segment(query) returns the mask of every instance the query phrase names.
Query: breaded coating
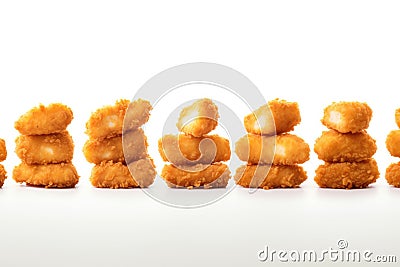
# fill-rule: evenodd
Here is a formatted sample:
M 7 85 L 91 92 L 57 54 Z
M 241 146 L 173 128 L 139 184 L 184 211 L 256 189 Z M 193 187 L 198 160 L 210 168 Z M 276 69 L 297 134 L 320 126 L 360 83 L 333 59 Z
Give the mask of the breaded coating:
M 150 114 L 152 107 L 149 101 L 141 99 L 137 99 L 129 104 L 128 109 L 126 113 L 123 129 L 124 132 L 136 130 L 144 124 L 149 120 Z
M 315 181 L 320 187 L 325 188 L 343 189 L 364 188 L 368 187 L 368 185 L 375 182 L 380 175 L 376 161 L 372 159 L 356 163 L 351 163 L 347 162 L 341 163 L 326 163 L 318 167 L 316 171 Z
M 132 163 L 128 167 L 120 162 L 116 163 L 111 162 L 103 162 L 100 164 L 93 167 L 92 172 L 90 179 L 92 185 L 98 188 L 111 188 L 115 189 L 120 188 L 133 188 L 142 187 L 142 188 L 150 186 L 154 181 L 156 173 L 154 167 L 153 162 L 149 159 L 142 159 Z M 131 175 L 131 171 L 134 176 Z
M 310 149 L 308 144 L 301 138 L 292 134 L 283 134 L 276 136 L 265 136 L 250 134 L 248 134 L 239 139 L 236 143 L 235 147 L 235 151 L 240 160 L 246 161 L 250 164 L 266 164 L 287 165 L 300 164 L 309 160 L 310 154 Z
M 275 99 L 260 107 L 244 118 L 244 125 L 248 133 L 259 135 L 270 135 L 279 134 L 287 132 L 292 131 L 296 125 L 300 123 L 301 119 L 298 103 L 294 102 L 288 102 L 284 100 Z
M 216 128 L 218 124 L 219 115 L 218 111 L 218 107 L 208 98 L 204 98 L 196 101 L 192 104 L 182 109 L 178 120 L 177 125 L 178 130 L 196 137 L 200 137 L 207 134 Z
M 18 183 L 25 183 L 32 186 L 42 186 L 46 188 L 71 188 L 75 186 L 79 181 L 79 177 L 75 168 L 72 164 L 68 163 L 55 164 L 39 165 L 29 165 L 25 163 L 21 163 L 21 164 L 15 167 L 13 171 L 13 179 Z
M 0 138 L 0 162 L 4 161 L 5 159 L 6 161 L 7 156 L 7 152 L 5 140 Z
M 342 133 L 354 133 L 359 132 L 368 128 L 370 121 L 372 117 L 372 110 L 366 103 L 354 102 L 334 102 L 324 109 L 324 115 L 321 121 L 325 126 L 331 129 L 338 131 Z
M 348 133 L 344 134 L 333 130 L 324 131 L 321 136 L 316 141 L 314 148 L 315 153 L 318 155 L 318 158 L 326 162 L 358 162 L 366 160 L 372 157 L 375 153 L 377 149 L 376 142 L 367 132 L 363 131 L 356 133 Z
M 266 190 L 276 188 L 296 188 L 307 179 L 307 175 L 301 166 L 295 165 L 244 165 L 237 168 L 234 178 L 237 185 L 248 188 L 262 188 Z
M 72 110 L 68 107 L 62 104 L 58 103 L 54 103 L 47 106 L 41 105 L 39 107 L 35 107 L 20 117 L 15 123 L 15 129 L 19 131 L 23 135 L 42 135 L 47 134 L 58 133 L 66 130 L 67 127 L 71 122 L 73 118 L 73 114 Z
M 146 158 L 148 156 L 147 149 L 147 140 L 142 129 L 138 129 L 138 130 L 130 132 L 124 134 L 125 142 L 123 142 L 123 137 L 119 136 L 103 139 L 89 139 L 85 144 L 83 148 L 84 155 L 88 162 L 96 164 L 99 164 L 104 161 L 111 161 L 115 162 L 128 163 L 142 159 Z M 125 156 L 123 145 L 125 143 Z
M 229 140 L 226 139 L 217 135 L 206 135 L 202 137 L 196 137 L 184 134 L 178 135 L 164 135 L 158 142 L 158 150 L 163 160 L 171 163 L 175 165 L 185 165 L 208 164 L 229 160 L 231 155 Z M 201 147 L 202 154 L 200 151 Z
M 6 180 L 7 177 L 6 172 L 4 166 L 0 164 L 0 187 L 1 189 L 3 185 L 5 180 Z
M 386 174 L 385 177 L 388 183 L 393 186 L 396 187 L 400 187 L 400 162 L 398 163 L 394 163 L 389 166 L 386 170 Z
M 396 110 L 395 113 L 395 120 L 398 127 L 400 128 L 400 108 Z
M 19 158 L 23 161 L 28 164 L 32 164 L 65 163 L 71 162 L 73 156 L 74 148 L 74 144 L 72 138 L 68 132 L 64 131 L 65 132 L 47 135 L 33 135 L 29 136 L 23 135 L 19 136 L 16 140 L 16 147 L 15 151 Z
M 202 187 L 206 189 L 211 188 L 225 188 L 227 185 L 230 178 L 230 173 L 229 169 L 227 165 L 222 163 L 215 163 L 210 165 L 206 165 L 200 164 L 189 167 L 185 167 L 185 169 L 172 165 L 167 164 L 163 168 L 161 176 L 166 182 L 168 186 L 174 188 L 185 187 L 189 189 Z
M 388 135 L 386 141 L 386 146 L 391 155 L 395 157 L 400 157 L 400 130 L 392 130 Z

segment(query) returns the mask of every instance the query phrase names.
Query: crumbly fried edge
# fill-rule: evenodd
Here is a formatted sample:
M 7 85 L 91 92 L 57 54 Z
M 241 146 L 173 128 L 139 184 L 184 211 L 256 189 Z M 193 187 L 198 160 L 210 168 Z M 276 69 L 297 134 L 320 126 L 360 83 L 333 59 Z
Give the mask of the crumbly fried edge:
M 5 169 L 3 165 L 1 163 L 0 165 L 0 187 L 1 189 L 3 185 L 5 180 L 7 179 L 7 174 Z
M 395 113 L 395 120 L 398 127 L 400 128 L 400 108 L 396 110 Z
M 388 166 L 388 167 L 386 170 L 386 172 L 385 177 L 388 183 L 389 184 L 395 187 L 400 187 L 400 162 L 396 163 L 394 163 Z
M 5 140 L 0 138 L 0 162 L 4 161 L 5 159 L 6 161 L 7 156 L 7 152 Z
M 386 146 L 391 155 L 395 157 L 400 157 L 400 130 L 392 130 L 388 135 L 386 141 Z

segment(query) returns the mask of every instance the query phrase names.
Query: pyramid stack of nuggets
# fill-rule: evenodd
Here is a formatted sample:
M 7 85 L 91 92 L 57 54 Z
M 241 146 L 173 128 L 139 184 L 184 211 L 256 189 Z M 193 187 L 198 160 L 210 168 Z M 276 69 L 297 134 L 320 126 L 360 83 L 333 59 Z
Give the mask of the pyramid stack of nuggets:
M 158 143 L 159 152 L 163 160 L 171 163 L 164 166 L 161 176 L 166 182 L 169 187 L 204 188 L 221 188 L 226 187 L 230 178 L 230 172 L 228 166 L 222 162 L 229 160 L 231 155 L 229 140 L 217 135 L 207 135 L 217 127 L 219 115 L 217 106 L 209 99 L 205 98 L 196 101 L 191 105 L 183 109 L 180 114 L 177 125 L 178 130 L 183 132 L 177 135 L 166 135 L 161 138 Z
M 364 188 L 375 181 L 379 177 L 379 173 L 376 161 L 372 157 L 377 149 L 375 141 L 366 131 L 372 116 L 372 110 L 366 103 L 354 102 L 340 102 L 332 104 L 325 108 L 322 123 L 331 130 L 322 133 L 322 136 L 317 139 L 315 144 L 314 149 L 319 159 L 325 161 L 325 164 L 318 167 L 316 171 L 315 181 L 320 187 L 327 188 L 349 189 L 356 188 Z
M 7 155 L 6 145 L 4 140 L 0 138 L 0 162 L 2 162 L 6 159 Z M 0 166 L 0 187 L 1 189 L 3 185 L 5 180 L 7 177 L 5 169 L 3 165 L 1 163 Z
M 149 156 L 147 150 L 147 139 L 141 126 L 148 121 L 152 107 L 148 101 L 140 99 L 130 103 L 130 100 L 119 100 L 112 106 L 106 106 L 97 110 L 90 117 L 86 125 L 89 140 L 85 144 L 83 150 L 85 156 L 88 162 L 96 164 L 93 168 L 90 179 L 93 186 L 100 188 L 133 188 L 140 187 L 144 188 L 149 186 L 153 183 L 156 174 L 153 162 Z
M 74 144 L 70 135 L 66 129 L 73 119 L 73 114 L 70 108 L 62 104 L 57 103 L 46 106 L 41 105 L 32 109 L 18 119 L 15 123 L 15 127 L 21 134 L 16 140 L 16 153 L 22 161 L 20 165 L 15 167 L 13 173 L 13 178 L 16 182 L 34 186 L 43 186 L 47 188 L 68 188 L 73 187 L 79 182 L 79 177 L 75 168 L 71 162 L 73 158 L 74 148 Z
M 244 118 L 244 124 L 248 134 L 239 139 L 236 144 L 235 151 L 241 161 L 247 161 L 247 165 L 244 165 L 238 168 L 234 177 L 237 184 L 245 187 L 269 189 L 276 188 L 290 188 L 299 187 L 307 178 L 306 172 L 299 165 L 309 160 L 310 153 L 310 149 L 307 143 L 301 138 L 288 132 L 292 131 L 296 125 L 300 123 L 301 119 L 299 108 L 297 103 L 276 99 L 262 106 Z
M 392 130 L 388 135 L 386 141 L 386 146 L 388 150 L 393 157 L 400 157 L 400 130 Z M 388 183 L 393 186 L 398 187 L 400 187 L 400 162 L 396 163 L 392 163 L 386 170 L 386 174 L 385 177 Z M 400 109 L 397 109 L 395 113 L 395 119 L 398 127 L 400 128 Z

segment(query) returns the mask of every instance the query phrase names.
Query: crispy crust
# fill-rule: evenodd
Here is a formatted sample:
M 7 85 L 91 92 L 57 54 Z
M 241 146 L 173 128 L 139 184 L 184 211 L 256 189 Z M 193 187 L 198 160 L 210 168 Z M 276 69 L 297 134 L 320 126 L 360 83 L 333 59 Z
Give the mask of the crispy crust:
M 230 159 L 231 153 L 229 142 L 230 141 L 217 135 L 206 135 L 202 137 L 196 137 L 189 135 L 181 134 L 179 135 L 164 135 L 158 142 L 158 150 L 163 160 L 168 161 L 175 165 L 185 165 L 208 164 L 222 161 L 226 161 Z M 200 143 L 203 153 L 200 152 Z
M 296 102 L 288 102 L 284 100 L 275 99 L 260 107 L 244 118 L 244 124 L 247 132 L 258 135 L 271 135 L 285 133 L 293 130 L 295 126 L 301 122 L 301 118 L 298 103 Z
M 276 188 L 296 188 L 307 179 L 307 175 L 301 166 L 295 165 L 244 165 L 239 167 L 236 171 L 234 178 L 236 183 L 242 187 L 251 188 L 262 188 L 266 190 Z
M 189 167 L 191 168 L 186 167 L 182 169 L 173 165 L 168 164 L 164 166 L 162 172 L 161 176 L 166 182 L 168 186 L 174 188 L 185 187 L 189 189 L 202 187 L 206 189 L 211 188 L 225 188 L 227 185 L 230 178 L 230 173 L 229 169 L 227 165 L 222 163 L 215 163 L 210 165 L 204 165 L 200 164 Z
M 368 185 L 375 182 L 380 175 L 376 161 L 374 159 L 370 159 L 365 161 L 356 163 L 350 163 L 346 162 L 342 163 L 326 163 L 318 167 L 316 171 L 315 181 L 320 187 L 325 188 L 343 189 L 364 188 L 368 187 Z
M 394 163 L 389 166 L 386 170 L 385 178 L 389 184 L 395 187 L 400 187 L 400 162 L 398 163 Z
M 147 145 L 148 147 L 147 138 L 144 132 L 140 127 L 139 129 L 132 131 L 126 132 L 124 133 L 122 138 L 123 146 L 123 150 L 125 157 L 126 163 L 130 163 L 148 157 Z
M 4 166 L 0 164 L 0 187 L 1 189 L 3 185 L 5 180 L 6 180 L 7 177 L 6 172 Z
M 331 129 L 338 131 L 342 133 L 354 133 L 359 132 L 368 128 L 370 121 L 372 117 L 372 110 L 366 103 L 354 102 L 334 102 L 324 109 L 324 115 L 321 121 L 325 126 Z
M 34 186 L 42 186 L 46 188 L 70 188 L 75 186 L 79 182 L 79 177 L 75 168 L 72 164 L 68 163 L 55 164 L 41 165 L 29 165 L 25 163 L 21 163 L 21 164 L 15 167 L 13 171 L 13 178 L 16 182 Z
M 149 120 L 150 114 L 152 107 L 149 101 L 141 99 L 137 99 L 129 104 L 126 114 L 123 127 L 123 132 L 132 131 L 137 129 L 147 122 Z
M 72 122 L 73 116 L 72 110 L 68 107 L 62 104 L 58 103 L 54 103 L 47 106 L 41 105 L 39 107 L 35 107 L 20 117 L 15 123 L 15 129 L 19 131 L 23 135 L 39 135 L 57 133 L 61 132 L 66 130 L 67 126 Z
M 74 144 L 72 138 L 67 131 L 63 131 L 65 132 L 47 135 L 35 135 L 29 136 L 23 135 L 19 136 L 16 140 L 16 147 L 15 151 L 19 158 L 23 161 L 28 164 L 46 164 L 50 163 L 54 164 L 59 163 L 67 163 L 72 161 L 74 149 Z
M 309 159 L 310 153 L 310 149 L 307 143 L 301 138 L 295 135 L 289 134 L 283 134 L 276 136 L 263 136 L 251 134 L 248 134 L 239 139 L 236 143 L 235 151 L 241 161 L 246 161 L 250 164 L 271 164 L 272 162 L 276 165 L 289 165 L 305 163 Z M 276 148 L 275 150 L 274 144 Z
M 208 98 L 204 98 L 196 101 L 192 104 L 182 109 L 178 120 L 177 125 L 178 130 L 196 137 L 200 137 L 207 134 L 216 128 L 218 124 L 219 115 L 218 111 L 218 107 Z
M 324 131 L 321 136 L 316 141 L 314 148 L 315 153 L 318 155 L 318 158 L 326 162 L 358 162 L 366 160 L 372 157 L 375 153 L 377 149 L 376 142 L 368 133 L 364 131 L 357 133 L 345 133 L 347 134 L 340 133 L 334 130 L 330 130 L 328 131 Z
M 142 159 L 132 163 L 128 167 L 120 162 L 116 163 L 111 162 L 103 162 L 92 169 L 92 173 L 90 179 L 92 185 L 98 188 L 110 188 L 114 189 L 123 188 L 128 188 L 147 187 L 151 185 L 154 181 L 156 173 L 154 167 L 153 162 L 149 159 Z M 131 175 L 131 171 L 134 176 Z
M 396 110 L 395 113 L 395 120 L 398 127 L 400 128 L 400 108 Z
M 400 130 L 394 130 L 389 133 L 386 140 L 386 146 L 391 155 L 395 157 L 400 157 Z
M 0 162 L 4 161 L 7 157 L 7 152 L 5 140 L 0 138 Z

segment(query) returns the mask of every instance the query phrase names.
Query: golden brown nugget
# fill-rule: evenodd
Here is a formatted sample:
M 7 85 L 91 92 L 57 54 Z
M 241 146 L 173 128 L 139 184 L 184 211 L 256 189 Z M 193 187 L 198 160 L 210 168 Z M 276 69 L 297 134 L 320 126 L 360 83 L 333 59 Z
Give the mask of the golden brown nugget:
M 125 156 L 125 160 L 127 164 L 131 163 L 131 162 L 146 158 L 148 155 L 147 146 L 148 148 L 147 138 L 145 135 L 144 131 L 140 128 L 139 129 L 132 131 L 126 132 L 124 133 L 122 138 L 123 146 L 123 151 Z
M 354 133 L 359 132 L 368 128 L 370 121 L 372 117 L 372 111 L 370 107 L 365 103 L 355 102 L 334 102 L 324 109 L 324 115 L 321 121 L 325 126 L 331 129 L 338 131 L 342 133 Z
M 219 113 L 218 112 L 218 108 L 209 98 L 205 98 L 195 101 L 193 104 L 182 109 L 178 120 L 177 127 L 178 129 L 186 134 L 189 134 L 196 137 L 200 137 L 207 134 L 216 128 L 218 124 Z
M 7 157 L 7 152 L 5 140 L 0 138 L 0 162 L 4 161 Z
M 35 107 L 20 117 L 15 123 L 15 128 L 23 135 L 42 135 L 47 134 L 58 133 L 66 130 L 67 126 L 72 122 L 73 116 L 72 110 L 68 107 L 62 104 L 58 103 L 54 103 L 47 106 L 41 105 L 39 107 Z
M 226 139 L 217 135 L 206 135 L 202 137 L 196 137 L 189 135 L 182 134 L 178 135 L 164 135 L 158 142 L 158 150 L 163 160 L 168 161 L 175 165 L 186 165 L 207 164 L 229 160 L 231 155 L 229 140 Z M 200 152 L 200 147 L 202 152 Z
M 400 128 L 400 108 L 396 110 L 395 113 L 395 120 L 398 127 Z
M 287 165 L 300 164 L 309 160 L 310 152 L 309 145 L 301 138 L 295 135 L 289 134 L 283 134 L 276 136 L 263 136 L 251 134 L 248 134 L 239 139 L 236 143 L 235 147 L 235 151 L 241 161 L 246 161 L 250 164 L 266 164 Z M 276 149 L 274 146 L 276 143 Z
M 46 188 L 70 188 L 75 186 L 79 182 L 79 177 L 75 168 L 72 164 L 68 163 L 55 164 L 39 165 L 29 165 L 25 163 L 21 163 L 21 164 L 15 167 L 13 171 L 13 178 L 16 182 L 34 186 L 42 186 Z
M 318 158 L 326 162 L 358 162 L 366 160 L 372 157 L 375 153 L 377 149 L 376 142 L 368 133 L 364 131 L 357 133 L 347 133 L 345 134 L 332 130 L 322 132 L 322 136 L 317 139 L 314 148 L 314 150 L 318 156 Z
M 74 144 L 72 138 L 67 131 L 63 131 L 65 132 L 47 135 L 37 135 L 27 136 L 23 135 L 19 136 L 16 140 L 16 147 L 15 151 L 18 157 L 23 161 L 28 164 L 46 164 L 51 163 L 55 164 L 64 162 L 65 163 L 71 162 L 73 156 L 74 148 Z
M 307 175 L 301 166 L 295 165 L 243 165 L 238 168 L 234 177 L 236 183 L 242 187 L 251 188 L 262 188 L 266 190 L 276 188 L 296 188 L 307 179 Z
M 386 140 L 386 146 L 391 155 L 395 157 L 400 157 L 400 130 L 394 130 L 389 133 Z
M 393 186 L 396 187 L 400 187 L 400 162 L 398 163 L 394 163 L 389 166 L 386 170 L 386 174 L 385 177 L 388 183 Z
M 351 163 L 347 162 L 341 163 L 326 163 L 318 167 L 316 171 L 315 181 L 320 187 L 325 188 L 343 189 L 364 188 L 368 187 L 368 185 L 375 182 L 380 175 L 376 161 L 374 159 L 370 159 L 365 161 L 356 163 Z
M 141 99 L 137 99 L 129 104 L 126 114 L 124 123 L 123 127 L 123 132 L 131 131 L 137 129 L 144 124 L 149 120 L 150 114 L 152 107 L 149 101 Z
M 301 118 L 298 103 L 294 102 L 288 102 L 284 100 L 275 99 L 260 107 L 244 118 L 244 124 L 246 129 L 248 133 L 259 135 L 271 135 L 285 133 L 293 130 L 295 126 L 301 122 Z
M 110 188 L 114 189 L 121 188 L 133 188 L 142 187 L 142 188 L 150 186 L 154 181 L 156 173 L 152 161 L 149 159 L 144 159 L 137 161 L 130 164 L 129 167 L 119 162 L 118 163 L 108 162 L 103 162 L 92 169 L 92 173 L 90 179 L 93 186 L 100 188 Z M 131 171 L 135 175 L 133 176 L 131 175 Z
M 230 173 L 229 169 L 227 165 L 222 163 L 215 163 L 210 165 L 206 165 L 200 164 L 189 167 L 191 168 L 186 167 L 183 170 L 176 166 L 167 164 L 163 168 L 161 176 L 167 183 L 168 186 L 173 188 L 176 187 L 185 187 L 189 189 L 194 188 L 202 187 L 206 189 L 211 188 L 225 188 L 227 185 L 230 178 Z
M 0 164 L 0 187 L 1 189 L 3 185 L 5 180 L 6 180 L 7 177 L 6 172 L 4 166 Z

